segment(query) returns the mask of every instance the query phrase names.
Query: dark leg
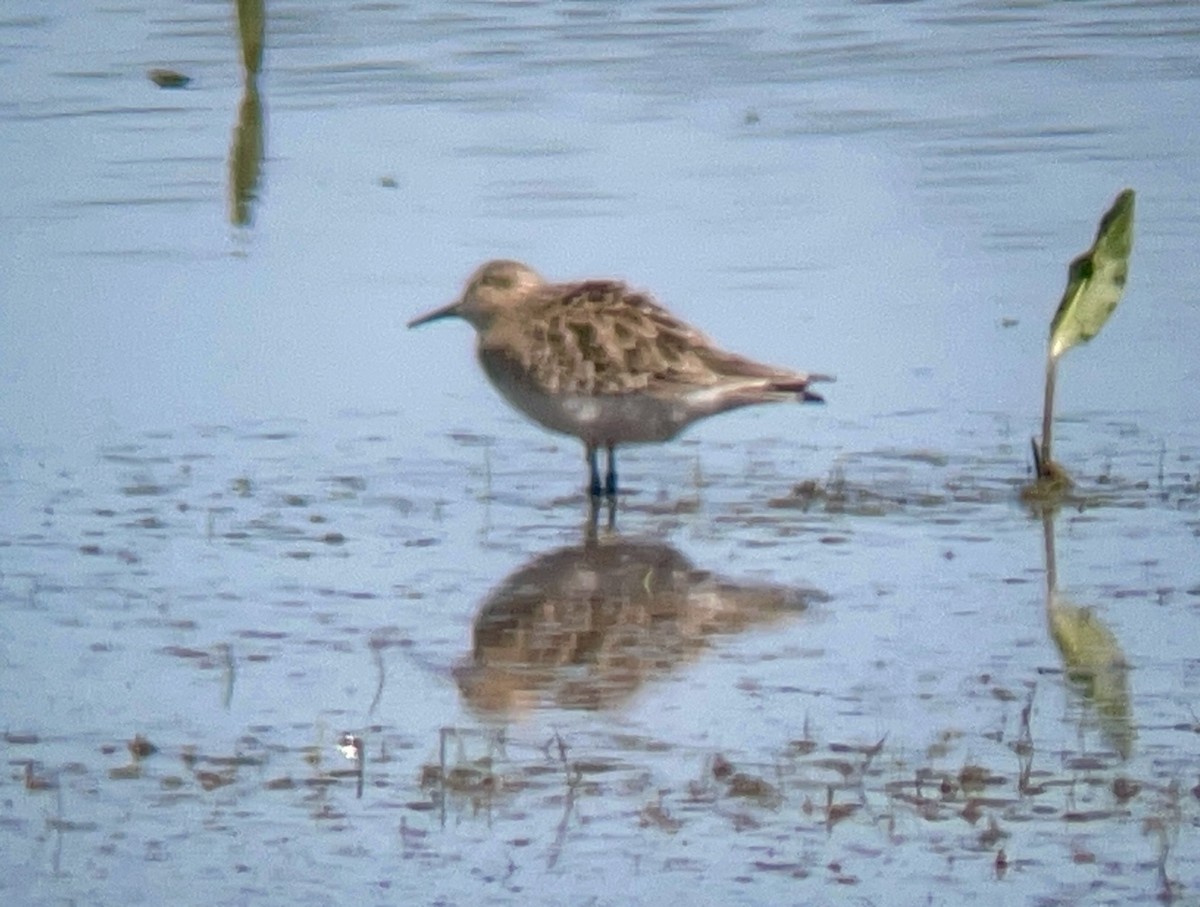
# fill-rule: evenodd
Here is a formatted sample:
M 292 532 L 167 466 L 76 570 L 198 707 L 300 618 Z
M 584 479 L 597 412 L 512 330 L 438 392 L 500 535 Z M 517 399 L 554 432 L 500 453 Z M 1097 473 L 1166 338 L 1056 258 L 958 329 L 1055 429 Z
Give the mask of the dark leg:
M 586 445 L 586 458 L 588 463 L 590 476 L 589 486 L 588 491 L 593 498 L 599 498 L 602 494 L 603 490 L 600 479 L 597 462 L 597 450 L 596 445 Z
M 604 492 L 608 497 L 615 497 L 617 493 L 617 478 L 615 464 L 615 445 L 610 444 L 607 448 L 607 471 Z
M 592 496 L 589 501 L 589 509 L 588 520 L 585 526 L 585 543 L 589 546 L 596 544 L 598 536 L 599 517 L 602 506 L 606 513 L 606 530 L 610 533 L 615 531 L 615 525 L 616 500 L 615 496 Z

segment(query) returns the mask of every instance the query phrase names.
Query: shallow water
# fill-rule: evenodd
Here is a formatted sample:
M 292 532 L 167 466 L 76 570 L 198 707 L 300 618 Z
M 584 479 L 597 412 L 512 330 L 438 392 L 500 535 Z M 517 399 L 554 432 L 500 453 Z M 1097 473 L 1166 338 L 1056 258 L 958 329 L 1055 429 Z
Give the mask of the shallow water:
M 805 903 L 848 897 L 868 903 L 1115 903 L 1194 900 L 1200 890 L 1200 571 L 1200 422 L 1195 401 L 1197 137 L 1196 13 L 1186 6 L 1130 4 L 635 4 L 271 5 L 258 90 L 243 84 L 234 11 L 225 3 L 95 5 L 66 14 L 18 1 L 0 15 L 2 226 L 0 249 L 0 755 L 0 893 L 17 902 Z M 766 408 L 713 419 L 671 445 L 622 451 L 623 495 L 614 513 L 587 511 L 580 450 L 507 412 L 472 363 L 468 328 L 450 323 L 408 333 L 404 321 L 453 295 L 479 260 L 519 256 L 552 277 L 621 274 L 729 346 L 766 360 L 837 373 L 825 407 Z M 1125 184 L 1138 189 L 1135 251 L 1126 299 L 1102 335 L 1061 364 L 1055 454 L 1078 479 L 1076 493 L 1048 520 L 1019 501 L 1040 412 L 1045 333 L 1071 257 L 1088 245 L 1102 209 Z M 185 89 L 159 89 L 145 74 L 159 66 L 191 76 Z M 362 759 L 341 752 L 343 734 L 361 739 Z

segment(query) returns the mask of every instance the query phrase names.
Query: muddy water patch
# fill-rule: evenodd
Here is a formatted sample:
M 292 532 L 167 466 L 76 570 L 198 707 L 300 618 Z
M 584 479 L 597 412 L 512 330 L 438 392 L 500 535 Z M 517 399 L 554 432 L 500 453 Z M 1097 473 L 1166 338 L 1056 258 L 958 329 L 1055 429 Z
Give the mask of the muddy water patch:
M 38 832 L 34 817 L 43 801 L 51 806 L 50 838 L 69 829 L 83 835 L 65 846 L 59 867 L 70 877 L 81 858 L 108 860 L 154 852 L 172 866 L 207 853 L 200 863 L 236 870 L 213 890 L 236 892 L 238 874 L 261 875 L 266 852 L 253 845 L 236 857 L 231 842 L 241 827 L 293 827 L 302 838 L 288 852 L 321 851 L 324 835 L 343 853 L 370 856 L 377 873 L 403 894 L 450 883 L 455 873 L 508 875 L 513 891 L 564 881 L 590 891 L 587 867 L 596 859 L 631 873 L 635 890 L 653 878 L 703 881 L 709 893 L 732 899 L 748 881 L 780 896 L 822 897 L 841 886 L 885 884 L 907 897 L 935 882 L 939 891 L 965 896 L 986 883 L 1011 892 L 1042 890 L 1079 898 L 1101 880 L 1112 897 L 1143 903 L 1180 892 L 1192 864 L 1178 843 L 1198 818 L 1200 793 L 1169 779 L 1133 775 L 1112 754 L 1042 749 L 1028 723 L 1038 695 L 1031 690 L 1020 715 L 1003 721 L 1003 739 L 947 728 L 933 733 L 927 751 L 911 751 L 877 740 L 831 739 L 813 727 L 760 751 L 683 747 L 656 738 L 586 729 L 444 727 L 421 737 L 379 724 L 361 729 L 361 756 L 348 759 L 344 736 L 321 728 L 258 725 L 240 737 L 234 752 L 154 737 L 154 752 L 107 742 L 86 762 L 53 767 L 38 758 L 41 741 L 14 737 L 5 747 L 20 750 L 28 770 L 13 762 L 13 803 L 5 827 L 14 840 Z M 104 817 L 130 796 L 154 807 L 158 819 L 113 836 Z M 417 880 L 403 870 L 415 858 L 433 875 Z M 186 818 L 199 807 L 213 816 L 201 826 Z M 170 833 L 172 818 L 190 832 L 186 839 Z M 779 889 L 779 880 L 808 887 Z

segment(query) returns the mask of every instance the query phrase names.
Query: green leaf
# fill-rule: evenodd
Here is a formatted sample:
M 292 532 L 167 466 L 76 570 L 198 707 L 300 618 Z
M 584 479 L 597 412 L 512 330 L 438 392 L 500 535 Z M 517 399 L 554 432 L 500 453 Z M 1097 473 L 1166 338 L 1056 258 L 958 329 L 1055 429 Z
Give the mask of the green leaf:
M 1088 341 L 1099 332 L 1118 304 L 1127 280 L 1128 262 L 1132 247 L 1135 192 L 1131 189 L 1124 189 L 1101 220 L 1094 243 L 1089 250 L 1072 261 L 1069 267 L 1067 288 L 1053 319 L 1050 331 L 1050 357 L 1056 359 L 1077 344 Z

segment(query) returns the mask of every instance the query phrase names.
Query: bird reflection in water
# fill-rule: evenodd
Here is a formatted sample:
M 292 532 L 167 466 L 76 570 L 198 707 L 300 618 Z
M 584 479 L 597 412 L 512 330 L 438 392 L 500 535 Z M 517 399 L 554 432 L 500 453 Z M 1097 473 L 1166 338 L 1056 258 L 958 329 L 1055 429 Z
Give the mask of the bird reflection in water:
M 1128 664 L 1114 634 L 1092 608 L 1073 604 L 1058 592 L 1054 526 L 1055 508 L 1047 507 L 1042 510 L 1046 572 L 1046 616 L 1051 637 L 1059 651 L 1067 678 L 1085 702 L 1094 708 L 1101 733 L 1123 760 L 1130 756 L 1135 736 L 1132 720 L 1128 681 Z
M 828 600 L 819 590 L 773 584 L 732 581 L 696 567 L 672 545 L 657 541 L 634 540 L 589 529 L 582 544 L 560 548 L 535 557 L 500 583 L 486 598 L 474 622 L 472 654 L 454 671 L 464 700 L 477 712 L 513 718 L 537 708 L 606 709 L 627 702 L 645 683 L 677 670 L 706 651 L 715 636 L 731 634 L 801 614 L 812 603 Z

